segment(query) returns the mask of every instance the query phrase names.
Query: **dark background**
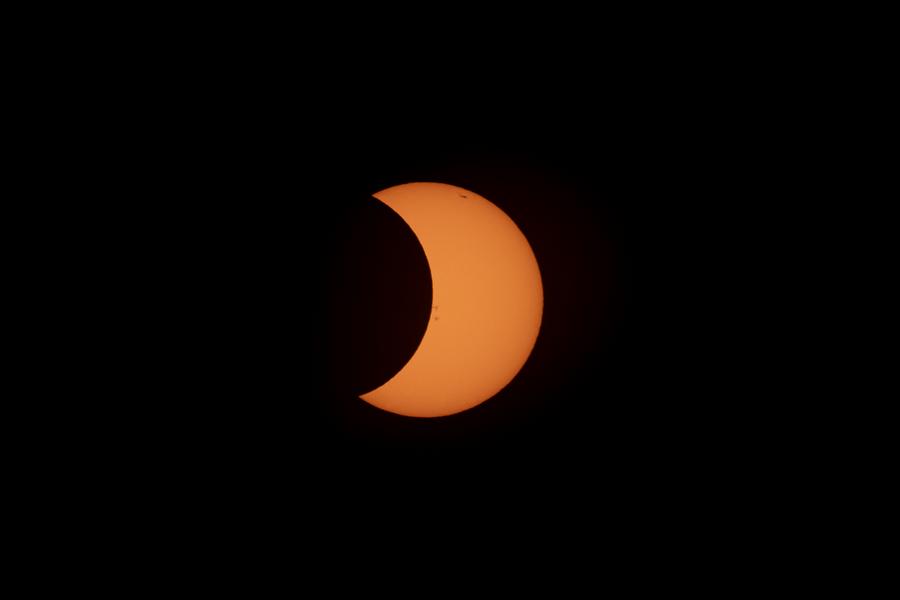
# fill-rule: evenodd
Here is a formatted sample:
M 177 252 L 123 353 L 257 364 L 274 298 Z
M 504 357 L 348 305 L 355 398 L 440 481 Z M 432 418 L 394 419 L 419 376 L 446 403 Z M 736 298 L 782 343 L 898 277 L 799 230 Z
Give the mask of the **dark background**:
M 791 101 L 789 84 L 805 72 L 816 50 L 805 46 L 795 62 L 757 60 L 768 40 L 756 30 L 728 46 L 736 22 L 694 20 L 703 37 L 655 12 L 630 20 L 570 15 L 525 27 L 509 15 L 490 25 L 472 17 L 442 31 L 395 22 L 410 37 L 371 27 L 372 38 L 316 40 L 314 20 L 284 20 L 286 30 L 216 27 L 206 19 L 140 39 L 125 25 L 107 38 L 78 40 L 85 52 L 51 51 L 47 68 L 33 71 L 53 89 L 33 95 L 50 134 L 33 140 L 66 167 L 35 179 L 63 186 L 61 205 L 35 204 L 72 237 L 52 261 L 64 273 L 46 311 L 73 329 L 61 345 L 39 339 L 75 367 L 47 378 L 63 383 L 60 411 L 38 402 L 66 434 L 50 461 L 70 476 L 51 499 L 82 497 L 131 539 L 134 522 L 163 535 L 166 555 L 189 535 L 226 547 L 244 533 L 266 532 L 284 546 L 331 560 L 412 557 L 434 568 L 432 548 L 463 545 L 465 566 L 494 567 L 510 548 L 524 558 L 558 554 L 585 573 L 627 562 L 646 579 L 645 554 L 679 557 L 704 523 L 713 554 L 719 554 L 717 538 L 741 542 L 735 524 L 754 530 L 784 505 L 783 481 L 800 480 L 816 449 L 801 446 L 808 410 L 763 374 L 794 363 L 766 308 L 783 313 L 784 288 L 767 267 L 770 225 L 782 222 L 787 201 L 798 194 L 771 175 L 796 168 L 799 133 L 792 126 L 809 104 Z M 513 218 L 534 248 L 544 282 L 545 312 L 537 345 L 519 376 L 496 397 L 460 415 L 423 421 L 384 413 L 356 398 L 400 369 L 418 341 L 430 303 L 424 259 L 411 233 L 369 196 L 379 189 L 419 179 L 452 183 L 484 195 Z M 513 563 L 517 571 L 541 570 L 539 561 Z M 304 549 L 309 532 L 319 527 L 326 534 Z M 787 438 L 802 451 L 784 459 Z
M 569 73 L 520 61 L 518 71 L 493 65 L 480 70 L 423 68 L 397 74 L 374 67 L 310 78 L 255 63 L 240 76 L 187 67 L 178 85 L 159 88 L 121 83 L 120 102 L 121 124 L 104 140 L 111 195 L 128 199 L 101 214 L 114 239 L 115 285 L 104 301 L 121 325 L 108 345 L 115 365 L 112 393 L 134 399 L 99 417 L 135 454 L 126 453 L 132 472 L 137 465 L 200 489 L 228 482 L 279 502 L 307 500 L 351 508 L 360 497 L 390 511 L 459 505 L 474 510 L 489 497 L 497 508 L 507 502 L 552 502 L 558 515 L 597 515 L 590 506 L 609 503 L 625 512 L 653 504 L 660 494 L 720 485 L 754 449 L 740 443 L 752 429 L 749 381 L 729 376 L 738 357 L 727 343 L 739 316 L 725 308 L 724 297 L 737 292 L 724 282 L 740 267 L 720 243 L 743 229 L 740 213 L 752 195 L 752 184 L 731 142 L 746 136 L 747 115 L 721 100 L 725 83 L 706 72 L 697 78 L 668 64 L 665 53 Z M 461 186 L 491 199 L 517 223 L 535 251 L 543 279 L 545 303 L 542 327 L 533 353 L 515 380 L 495 397 L 468 412 L 437 419 L 413 419 L 382 412 L 357 398 L 400 370 L 419 342 L 431 304 L 426 262 L 411 231 L 370 194 L 409 181 L 436 181 Z

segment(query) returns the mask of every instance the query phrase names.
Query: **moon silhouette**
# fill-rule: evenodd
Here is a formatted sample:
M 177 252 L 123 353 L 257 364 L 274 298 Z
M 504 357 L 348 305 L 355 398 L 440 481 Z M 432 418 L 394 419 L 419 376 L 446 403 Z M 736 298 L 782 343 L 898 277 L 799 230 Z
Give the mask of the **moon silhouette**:
M 402 369 L 383 385 L 359 397 L 385 411 L 413 417 L 436 417 L 454 414 L 471 408 L 492 397 L 513 380 L 528 358 L 535 344 L 540 327 L 543 307 L 543 290 L 537 260 L 523 233 L 503 211 L 480 195 L 452 185 L 420 182 L 393 186 L 373 195 L 398 214 L 410 227 L 423 247 L 431 272 L 433 301 L 432 314 L 418 348 Z

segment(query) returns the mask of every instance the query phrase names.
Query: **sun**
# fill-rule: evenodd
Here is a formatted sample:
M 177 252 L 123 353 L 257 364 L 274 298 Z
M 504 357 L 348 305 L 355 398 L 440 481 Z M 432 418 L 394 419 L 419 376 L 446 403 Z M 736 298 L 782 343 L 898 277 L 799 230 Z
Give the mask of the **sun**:
M 446 416 L 472 408 L 495 395 L 515 377 L 527 360 L 537 340 L 543 309 L 543 290 L 537 260 L 524 235 L 510 218 L 495 205 L 475 192 L 447 184 L 419 182 L 394 186 L 373 195 L 398 214 L 410 227 L 422 245 L 431 271 L 433 300 L 432 315 L 419 346 L 405 366 L 385 384 L 361 396 L 366 401 L 384 410 L 407 416 L 422 417 Z

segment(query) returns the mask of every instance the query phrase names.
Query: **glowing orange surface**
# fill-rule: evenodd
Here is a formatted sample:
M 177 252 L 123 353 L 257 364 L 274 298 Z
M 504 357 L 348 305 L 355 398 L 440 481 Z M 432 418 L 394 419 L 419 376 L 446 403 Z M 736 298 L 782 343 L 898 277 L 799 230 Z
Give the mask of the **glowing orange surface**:
M 415 417 L 433 417 L 453 414 L 477 405 L 496 394 L 515 377 L 532 351 L 540 327 L 543 304 L 542 284 L 536 259 L 525 237 L 509 217 L 497 207 L 479 195 L 458 187 L 436 183 L 410 183 L 386 189 L 373 195 L 396 212 L 412 229 L 424 249 L 431 271 L 433 291 L 432 315 L 418 349 L 405 366 L 385 384 L 361 396 L 366 401 L 387 411 Z

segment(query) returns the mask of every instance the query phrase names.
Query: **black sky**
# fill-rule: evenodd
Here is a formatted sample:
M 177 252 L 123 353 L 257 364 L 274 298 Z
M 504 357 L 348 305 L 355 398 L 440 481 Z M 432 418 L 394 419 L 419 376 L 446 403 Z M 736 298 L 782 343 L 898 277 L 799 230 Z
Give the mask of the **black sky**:
M 195 460 L 224 477 L 248 477 L 267 485 L 281 481 L 296 494 L 307 480 L 316 495 L 345 488 L 368 493 L 387 487 L 406 494 L 454 481 L 463 497 L 488 489 L 586 489 L 599 479 L 618 491 L 651 480 L 654 488 L 724 468 L 723 442 L 745 433 L 737 417 L 745 403 L 721 404 L 719 394 L 734 394 L 735 381 L 726 381 L 728 354 L 718 352 L 709 317 L 726 331 L 732 317 L 718 308 L 716 270 L 697 277 L 696 257 L 717 253 L 697 231 L 723 231 L 714 210 L 731 165 L 717 142 L 725 131 L 678 96 L 665 97 L 663 80 L 637 85 L 634 78 L 606 72 L 587 84 L 565 88 L 540 78 L 486 89 L 485 79 L 458 84 L 439 77 L 406 80 L 377 89 L 304 90 L 284 84 L 245 102 L 237 120 L 217 102 L 197 100 L 198 110 L 177 120 L 156 119 L 140 134 L 156 140 L 154 160 L 143 164 L 135 205 L 144 217 L 122 236 L 148 235 L 143 257 L 129 268 L 163 284 L 139 284 L 148 309 L 138 322 L 152 360 L 142 363 L 136 415 L 120 433 L 126 437 L 162 434 L 167 441 L 162 454 L 145 453 L 151 463 L 166 455 L 187 474 Z M 521 373 L 498 396 L 465 413 L 438 419 L 413 419 L 382 412 L 355 397 L 399 371 L 418 343 L 431 303 L 426 261 L 409 229 L 370 194 L 409 181 L 439 181 L 470 189 L 493 201 L 519 225 L 535 251 L 544 282 L 545 310 L 537 345 Z
M 662 549 L 665 563 L 695 538 L 698 522 L 726 538 L 736 522 L 752 529 L 765 520 L 764 506 L 780 509 L 784 486 L 816 459 L 810 446 L 781 468 L 781 445 L 798 444 L 809 411 L 763 373 L 793 366 L 765 308 L 781 311 L 785 290 L 759 258 L 771 254 L 767 230 L 801 188 L 781 188 L 770 173 L 792 171 L 799 153 L 785 133 L 808 108 L 803 101 L 784 111 L 792 82 L 815 61 L 816 47 L 804 45 L 801 59 L 782 67 L 783 79 L 769 82 L 773 68 L 756 60 L 770 39 L 756 29 L 724 50 L 742 16 L 726 21 L 687 14 L 702 36 L 645 7 L 627 23 L 611 15 L 563 15 L 551 23 L 540 8 L 530 26 L 516 21 L 527 9 L 506 11 L 496 23 L 443 6 L 463 22 L 440 17 L 408 32 L 407 18 L 394 20 L 397 33 L 362 22 L 370 37 L 341 40 L 346 14 L 329 29 L 308 15 L 259 26 L 217 27 L 207 14 L 189 28 L 184 49 L 161 27 L 126 53 L 123 42 L 98 41 L 92 58 L 54 50 L 52 64 L 72 61 L 46 98 L 52 141 L 34 137 L 70 166 L 41 176 L 65 186 L 58 215 L 76 215 L 91 225 L 70 227 L 78 253 L 59 252 L 58 262 L 73 273 L 52 300 L 81 329 L 54 352 L 79 358 L 73 375 L 48 373 L 66 389 L 52 416 L 68 434 L 50 462 L 73 475 L 49 498 L 86 498 L 92 510 L 111 514 L 116 533 L 144 544 L 131 526 L 163 531 L 158 559 L 185 547 L 189 566 L 197 557 L 185 534 L 234 542 L 245 528 L 278 538 L 274 544 L 242 543 L 242 549 L 276 548 L 283 562 L 311 554 L 343 566 L 348 556 L 388 558 L 392 577 L 407 555 L 441 571 L 424 593 L 455 575 L 443 565 L 494 568 L 511 549 L 530 561 L 512 561 L 520 581 L 541 569 L 544 555 L 557 555 L 591 576 L 619 560 L 652 580 L 637 551 Z M 544 284 L 545 310 L 537 344 L 522 371 L 500 394 L 470 411 L 440 419 L 412 419 L 379 411 L 356 397 L 400 370 L 420 338 L 431 303 L 425 260 L 411 232 L 370 194 L 409 181 L 438 181 L 470 189 L 493 201 L 516 222 L 535 251 Z M 451 562 L 435 561 L 432 548 L 464 547 Z M 316 527 L 326 535 L 304 547 Z M 76 510 L 72 520 L 94 526 Z M 114 28 L 132 39 L 131 25 Z

